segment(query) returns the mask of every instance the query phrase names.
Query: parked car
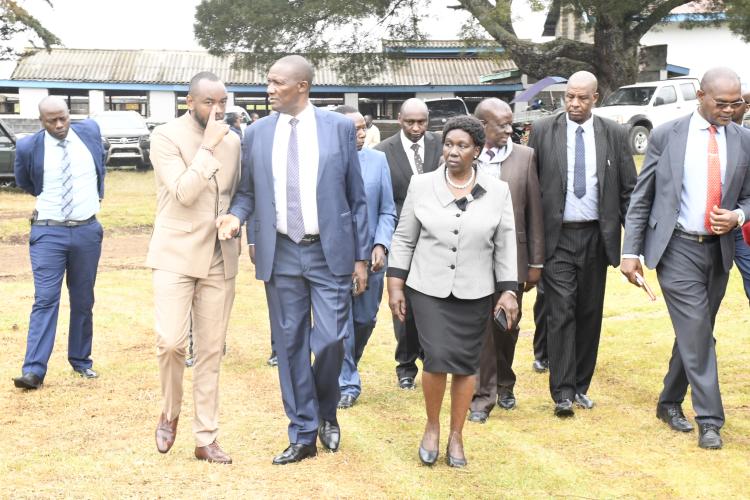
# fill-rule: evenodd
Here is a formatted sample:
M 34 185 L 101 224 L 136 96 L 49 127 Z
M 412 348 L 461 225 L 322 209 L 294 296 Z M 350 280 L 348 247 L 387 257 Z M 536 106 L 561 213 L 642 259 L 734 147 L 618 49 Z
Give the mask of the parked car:
M 468 109 L 462 98 L 445 98 L 443 99 L 429 99 L 424 101 L 429 111 L 428 131 L 441 132 L 445 124 L 449 119 L 455 116 L 462 116 L 469 115 Z
M 621 87 L 605 99 L 599 107 L 594 108 L 593 113 L 600 116 L 612 119 L 629 127 L 629 143 L 634 154 L 644 154 L 646 150 L 650 133 L 653 128 L 667 122 L 693 112 L 698 106 L 697 93 L 699 82 L 696 78 L 675 78 L 661 81 L 643 82 Z
M 138 113 L 134 111 L 106 111 L 92 117 L 100 126 L 102 136 L 109 145 L 106 155 L 105 163 L 109 166 L 120 165 L 135 165 L 138 170 L 151 168 L 150 155 L 150 131 L 144 118 Z
M 15 184 L 14 165 L 16 145 L 16 138 L 13 133 L 1 119 L 0 122 L 0 184 Z

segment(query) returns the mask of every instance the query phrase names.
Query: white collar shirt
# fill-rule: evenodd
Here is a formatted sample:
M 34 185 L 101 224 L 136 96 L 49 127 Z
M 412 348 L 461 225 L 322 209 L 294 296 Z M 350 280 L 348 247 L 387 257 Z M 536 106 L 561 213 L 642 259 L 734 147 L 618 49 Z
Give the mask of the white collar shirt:
M 409 162 L 413 174 L 417 176 L 418 172 L 415 164 L 414 151 L 412 148 L 413 144 L 419 144 L 418 152 L 424 165 L 425 157 L 425 139 L 423 134 L 417 143 L 413 142 L 406 136 L 402 130 L 400 133 L 401 142 L 406 156 Z
M 513 143 L 509 139 L 506 145 L 501 148 L 497 147 L 488 148 L 485 146 L 477 159 L 477 165 L 478 169 L 496 178 L 500 179 L 502 171 L 502 164 L 511 154 L 513 147 Z
M 593 122 L 593 116 L 581 124 L 571 121 L 566 114 L 567 132 L 567 185 L 565 206 L 563 216 L 563 222 L 581 222 L 598 220 L 598 181 L 596 169 L 596 152 Z M 585 177 L 586 191 L 583 197 L 579 198 L 574 194 L 574 176 L 576 137 L 576 133 L 579 126 L 583 128 L 583 139 L 585 154 Z

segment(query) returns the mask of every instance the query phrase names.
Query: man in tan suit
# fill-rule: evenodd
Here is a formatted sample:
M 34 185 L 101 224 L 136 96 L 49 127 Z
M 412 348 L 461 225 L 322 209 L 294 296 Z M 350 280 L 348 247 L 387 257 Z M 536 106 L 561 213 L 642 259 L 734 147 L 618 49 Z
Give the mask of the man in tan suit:
M 227 98 L 224 84 L 213 73 L 203 72 L 192 78 L 187 99 L 188 113 L 155 129 L 151 139 L 151 154 L 157 186 L 157 207 L 153 233 L 147 257 L 147 266 L 153 268 L 153 276 L 157 346 L 163 401 L 163 408 L 156 431 L 157 450 L 165 454 L 174 443 L 181 406 L 186 343 L 192 317 L 195 360 L 193 377 L 195 457 L 211 462 L 231 463 L 231 458 L 217 445 L 218 421 L 218 386 L 220 365 L 228 321 L 234 298 L 240 243 L 238 238 L 219 242 L 215 221 L 220 214 L 225 214 L 239 182 L 240 140 L 236 134 L 228 133 L 228 126 L 222 121 Z
M 528 147 L 512 143 L 510 136 L 512 132 L 512 112 L 508 104 L 498 98 L 488 98 L 479 103 L 474 114 L 484 124 L 486 143 L 478 159 L 479 169 L 508 183 L 510 189 L 515 220 L 519 287 L 517 293 L 519 317 L 511 331 L 500 331 L 489 314 L 486 338 L 480 359 L 480 370 L 469 418 L 472 422 L 484 423 L 495 404 L 508 411 L 517 405 L 513 390 L 516 379 L 512 366 L 519 330 L 523 292 L 531 290 L 540 279 L 544 258 L 544 235 L 541 198 L 534 151 Z

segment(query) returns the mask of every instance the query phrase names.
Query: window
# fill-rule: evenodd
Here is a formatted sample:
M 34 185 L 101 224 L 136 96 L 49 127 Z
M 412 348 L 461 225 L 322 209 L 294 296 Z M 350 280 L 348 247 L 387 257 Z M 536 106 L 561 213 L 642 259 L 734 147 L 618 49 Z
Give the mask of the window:
M 682 93 L 683 99 L 687 101 L 692 100 L 696 100 L 697 98 L 696 91 L 693 83 L 684 83 L 679 85 Z
M 656 106 L 674 103 L 677 99 L 675 89 L 673 86 L 667 86 L 659 90 L 656 97 L 654 102 L 654 106 Z

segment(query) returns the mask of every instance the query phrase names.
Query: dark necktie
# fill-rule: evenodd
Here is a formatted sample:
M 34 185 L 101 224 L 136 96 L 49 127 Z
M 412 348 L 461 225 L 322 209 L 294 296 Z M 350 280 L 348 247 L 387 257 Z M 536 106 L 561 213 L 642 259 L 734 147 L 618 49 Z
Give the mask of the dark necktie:
M 73 209 L 72 186 L 72 177 L 70 160 L 67 148 L 69 141 L 65 139 L 63 139 L 56 145 L 62 148 L 63 152 L 61 163 L 62 193 L 61 202 L 62 200 L 62 208 L 61 210 L 64 220 L 69 220 Z
M 710 221 L 710 214 L 715 206 L 720 206 L 721 200 L 721 172 L 720 161 L 717 138 L 716 139 L 717 129 L 715 125 L 710 125 L 709 129 L 708 154 L 708 162 L 707 191 L 706 208 L 704 220 L 705 227 L 710 234 L 714 234 Z
M 414 155 L 415 167 L 418 174 L 423 174 L 423 162 L 422 158 L 419 153 L 419 144 L 415 143 L 410 147 L 414 151 Z
M 576 129 L 574 171 L 574 193 L 577 198 L 582 198 L 586 193 L 586 179 L 585 156 L 585 150 L 583 136 L 584 129 L 580 126 Z
M 305 235 L 304 222 L 302 212 L 300 192 L 298 144 L 296 126 L 300 120 L 292 118 L 289 123 L 291 128 L 288 145 L 287 166 L 287 234 L 291 240 L 298 244 Z
M 487 149 L 486 152 L 487 156 L 488 156 L 490 161 L 494 158 L 495 154 L 495 153 L 493 149 Z

